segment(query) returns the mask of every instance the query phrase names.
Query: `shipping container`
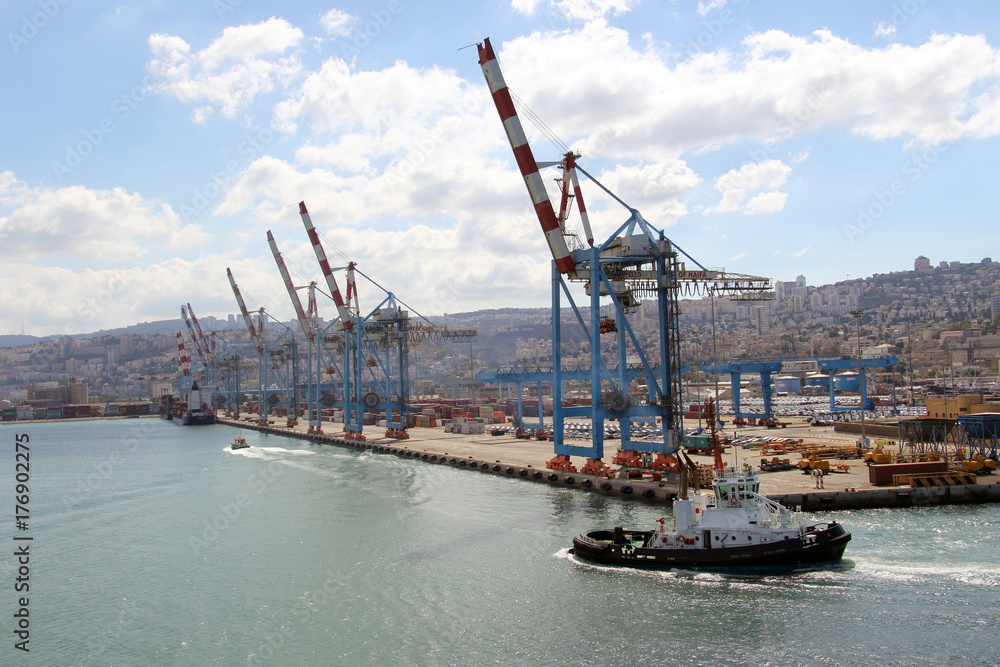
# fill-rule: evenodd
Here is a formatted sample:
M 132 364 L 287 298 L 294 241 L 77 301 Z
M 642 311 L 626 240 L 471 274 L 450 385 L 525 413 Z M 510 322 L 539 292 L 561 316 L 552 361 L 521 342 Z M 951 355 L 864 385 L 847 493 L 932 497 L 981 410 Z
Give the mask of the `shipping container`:
M 869 466 L 869 473 L 870 483 L 876 486 L 892 484 L 893 475 L 947 472 L 945 461 L 931 461 L 923 462 L 888 464 L 873 465 Z

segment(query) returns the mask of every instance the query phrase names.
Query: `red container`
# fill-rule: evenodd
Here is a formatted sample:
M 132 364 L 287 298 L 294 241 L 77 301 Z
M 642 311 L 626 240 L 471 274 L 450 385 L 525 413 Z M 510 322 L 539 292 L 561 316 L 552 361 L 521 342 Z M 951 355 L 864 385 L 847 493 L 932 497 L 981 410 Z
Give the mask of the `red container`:
M 869 469 L 870 483 L 876 486 L 887 485 L 892 483 L 894 475 L 946 472 L 947 468 L 944 461 L 934 461 L 930 462 L 923 462 L 871 465 Z

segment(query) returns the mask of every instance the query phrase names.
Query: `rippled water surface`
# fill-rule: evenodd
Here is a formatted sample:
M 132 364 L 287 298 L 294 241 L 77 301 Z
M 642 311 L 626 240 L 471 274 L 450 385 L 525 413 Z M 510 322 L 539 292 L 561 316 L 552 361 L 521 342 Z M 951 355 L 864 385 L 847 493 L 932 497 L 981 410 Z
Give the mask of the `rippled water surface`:
M 835 513 L 853 535 L 843 565 L 782 575 L 742 576 L 675 571 L 651 572 L 588 565 L 567 554 L 573 535 L 598 526 L 649 527 L 663 511 L 598 495 L 246 431 L 250 449 L 233 452 L 228 446 L 238 430 L 225 426 L 181 427 L 154 419 L 0 426 L 6 462 L 0 484 L 4 499 L 13 495 L 15 432 L 31 436 L 31 653 L 13 649 L 14 559 L 0 556 L 4 627 L 0 664 L 81 665 L 449 665 L 464 664 L 946 665 L 997 664 L 994 636 L 1000 614 L 1000 509 L 997 505 Z M 10 510 L 6 534 L 16 532 Z

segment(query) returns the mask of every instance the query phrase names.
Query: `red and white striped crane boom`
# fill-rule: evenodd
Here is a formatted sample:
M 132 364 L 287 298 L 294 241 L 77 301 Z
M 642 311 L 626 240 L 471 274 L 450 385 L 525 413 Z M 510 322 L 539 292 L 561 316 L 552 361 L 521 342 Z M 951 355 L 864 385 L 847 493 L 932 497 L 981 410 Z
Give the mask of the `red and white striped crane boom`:
M 204 334 L 202 330 L 191 305 L 188 302 L 187 308 L 193 324 L 198 336 L 207 361 L 211 361 L 214 357 L 215 345 L 214 340 L 210 343 Z
M 240 309 L 241 313 L 250 335 L 252 341 L 259 354 L 263 354 L 263 346 L 259 337 L 259 333 L 255 329 L 252 319 L 248 311 L 241 293 L 236 283 L 230 268 L 227 267 L 227 275 Z
M 272 233 L 269 229 L 266 236 L 282 278 L 284 282 L 301 328 L 304 334 L 308 340 L 312 341 L 314 336 L 313 327 L 302 306 L 301 301 L 294 285 L 292 282 L 284 261 L 278 249 Z
M 539 172 L 539 167 L 535 159 L 517 114 L 490 41 L 487 37 L 483 43 L 478 45 L 479 61 L 489 87 L 519 168 L 534 206 L 535 212 L 544 233 L 558 271 L 562 274 L 572 274 L 575 266 L 558 220 Z
M 203 364 L 207 366 L 207 358 L 206 353 L 203 349 L 188 314 L 186 307 L 182 305 L 181 310 L 182 318 L 189 332 L 195 350 Z
M 329 290 L 337 308 L 343 325 L 346 330 L 350 330 L 354 327 L 349 310 L 340 291 L 317 233 L 313 225 L 304 201 L 299 204 L 299 211 L 308 235 L 311 242 L 325 278 Z
M 182 332 L 178 332 L 176 335 L 179 353 L 178 360 L 179 371 L 182 376 L 190 376 L 190 364 L 191 360 L 189 355 L 186 351 Z

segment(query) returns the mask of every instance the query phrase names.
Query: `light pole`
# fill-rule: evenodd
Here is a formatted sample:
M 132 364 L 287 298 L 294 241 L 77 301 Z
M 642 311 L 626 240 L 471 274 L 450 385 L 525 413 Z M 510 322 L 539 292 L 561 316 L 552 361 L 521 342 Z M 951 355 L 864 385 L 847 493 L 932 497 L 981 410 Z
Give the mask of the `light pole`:
M 859 379 L 861 383 L 859 387 L 860 392 L 861 416 L 861 446 L 866 448 L 867 442 L 865 435 L 865 408 L 864 401 L 865 397 L 864 374 L 862 367 L 862 357 L 860 339 L 860 319 L 863 313 L 860 309 L 851 311 L 851 315 L 855 317 L 857 326 L 857 341 L 858 351 L 857 349 Z

